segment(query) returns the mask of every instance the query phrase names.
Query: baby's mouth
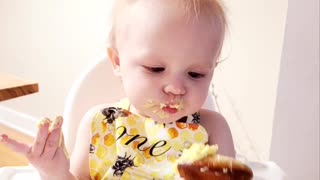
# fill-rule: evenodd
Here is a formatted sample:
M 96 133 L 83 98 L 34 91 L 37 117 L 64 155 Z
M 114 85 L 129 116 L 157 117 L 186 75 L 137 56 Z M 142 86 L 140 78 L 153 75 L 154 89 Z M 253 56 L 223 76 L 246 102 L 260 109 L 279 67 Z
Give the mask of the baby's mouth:
M 174 114 L 183 109 L 183 105 L 182 100 L 177 101 L 173 103 L 166 103 L 168 104 L 160 103 L 158 101 L 158 103 L 151 100 L 149 100 L 145 107 L 145 108 L 150 109 L 156 114 L 160 117 L 162 118 L 166 118 L 170 115 L 168 114 Z
M 179 111 L 180 107 L 180 105 L 178 104 L 164 104 L 160 103 L 160 109 L 161 109 L 165 112 L 171 114 L 177 113 Z

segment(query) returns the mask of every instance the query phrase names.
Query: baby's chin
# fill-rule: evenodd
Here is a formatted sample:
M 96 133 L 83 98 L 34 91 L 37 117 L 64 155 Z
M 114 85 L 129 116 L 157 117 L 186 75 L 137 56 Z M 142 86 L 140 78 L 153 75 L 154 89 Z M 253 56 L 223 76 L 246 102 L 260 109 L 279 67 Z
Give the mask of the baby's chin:
M 150 118 L 158 123 L 167 123 L 165 124 L 175 122 L 185 116 L 186 116 L 188 115 L 181 112 L 179 112 L 175 114 L 170 114 L 163 112 L 165 113 L 154 113 L 150 112 L 152 113 L 147 113 Z

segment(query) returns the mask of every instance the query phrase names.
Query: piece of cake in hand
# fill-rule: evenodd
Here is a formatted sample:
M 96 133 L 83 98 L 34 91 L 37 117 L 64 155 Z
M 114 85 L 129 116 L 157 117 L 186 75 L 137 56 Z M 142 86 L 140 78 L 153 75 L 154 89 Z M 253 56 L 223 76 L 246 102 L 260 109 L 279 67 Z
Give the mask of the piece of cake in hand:
M 253 176 L 253 172 L 248 166 L 241 162 L 230 157 L 224 156 L 217 154 L 218 148 L 217 144 L 212 146 L 201 144 L 193 144 L 190 148 L 183 151 L 182 156 L 178 159 L 177 164 L 177 168 L 181 177 L 187 180 L 197 179 L 198 180 L 251 180 Z

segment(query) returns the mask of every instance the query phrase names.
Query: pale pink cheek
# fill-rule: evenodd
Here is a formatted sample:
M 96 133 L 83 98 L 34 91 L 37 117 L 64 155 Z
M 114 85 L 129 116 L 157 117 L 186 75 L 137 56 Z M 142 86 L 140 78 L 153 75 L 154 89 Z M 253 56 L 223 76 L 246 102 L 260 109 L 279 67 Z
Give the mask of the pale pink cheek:
M 201 95 L 206 93 L 204 92 L 201 93 L 203 94 L 196 93 L 198 94 L 194 96 L 188 98 L 186 102 L 186 108 L 191 111 L 198 111 L 202 106 L 205 101 L 206 95 L 204 96 L 205 95 Z

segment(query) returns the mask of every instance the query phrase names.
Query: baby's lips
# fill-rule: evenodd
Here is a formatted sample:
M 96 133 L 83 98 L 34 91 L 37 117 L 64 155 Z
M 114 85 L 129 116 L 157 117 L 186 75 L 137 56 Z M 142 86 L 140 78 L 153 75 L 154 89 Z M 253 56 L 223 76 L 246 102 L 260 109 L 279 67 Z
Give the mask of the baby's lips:
M 177 112 L 179 110 L 177 108 L 173 108 L 169 106 L 165 106 L 167 107 L 163 107 L 162 110 L 170 114 L 173 114 Z

